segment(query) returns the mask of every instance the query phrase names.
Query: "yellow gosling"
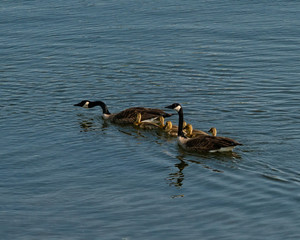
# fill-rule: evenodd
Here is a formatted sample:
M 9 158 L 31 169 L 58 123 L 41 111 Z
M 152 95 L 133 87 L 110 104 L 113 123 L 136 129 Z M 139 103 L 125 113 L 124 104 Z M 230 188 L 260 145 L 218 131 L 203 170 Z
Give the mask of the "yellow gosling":
M 211 127 L 213 128 L 210 128 L 208 132 L 209 132 L 213 135 L 211 136 L 217 136 L 217 129 L 215 127 Z
M 167 121 L 166 124 L 163 129 L 168 135 L 173 136 L 177 136 L 178 131 L 178 127 L 177 126 L 173 126 L 172 122 L 171 121 Z
M 160 116 L 159 119 L 159 126 L 162 130 L 163 129 L 165 125 L 164 121 L 164 117 L 162 116 Z
M 191 124 L 187 124 L 185 128 L 184 128 L 186 132 L 186 136 L 190 138 L 191 138 L 201 135 L 209 135 L 205 132 L 200 130 L 194 129 L 193 128 Z
M 155 123 L 151 122 L 143 122 L 141 121 L 142 117 L 141 113 L 137 113 L 137 116 L 135 122 L 133 124 L 138 127 L 144 129 L 154 129 L 159 128 L 159 125 Z
M 165 120 L 163 116 L 160 116 L 159 119 L 159 127 L 163 129 L 164 129 L 165 125 L 166 126 L 164 122 L 164 120 Z M 183 127 L 184 129 L 187 125 L 187 124 L 184 120 L 183 122 Z

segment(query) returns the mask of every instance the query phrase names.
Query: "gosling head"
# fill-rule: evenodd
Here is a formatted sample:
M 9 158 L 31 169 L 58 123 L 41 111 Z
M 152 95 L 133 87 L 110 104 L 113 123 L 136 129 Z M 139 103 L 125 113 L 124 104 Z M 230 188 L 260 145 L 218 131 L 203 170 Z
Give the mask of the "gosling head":
M 173 109 L 178 112 L 182 109 L 181 105 L 178 103 L 172 103 L 174 104 L 164 107 L 166 108 Z
M 212 136 L 216 136 L 217 135 L 217 131 L 215 127 L 211 127 L 213 128 L 210 128 L 208 132 L 212 134 Z
M 172 129 L 172 122 L 171 121 L 167 121 L 165 126 L 164 129 L 164 130 L 168 131 Z
M 193 130 L 193 128 L 191 124 L 187 124 L 185 128 L 187 133 L 190 135 L 192 134 Z
M 73 105 L 76 106 L 77 106 L 85 108 L 89 108 L 90 101 L 88 100 L 84 100 L 79 103 Z

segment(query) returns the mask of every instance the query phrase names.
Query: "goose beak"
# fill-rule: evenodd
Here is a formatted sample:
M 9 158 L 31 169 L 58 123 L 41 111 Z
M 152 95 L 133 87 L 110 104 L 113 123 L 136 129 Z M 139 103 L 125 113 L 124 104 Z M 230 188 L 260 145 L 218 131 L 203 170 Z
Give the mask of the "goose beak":
M 73 105 L 75 106 L 80 106 L 80 103 L 76 104 Z
M 167 106 L 164 108 L 173 109 L 173 106 L 171 105 Z

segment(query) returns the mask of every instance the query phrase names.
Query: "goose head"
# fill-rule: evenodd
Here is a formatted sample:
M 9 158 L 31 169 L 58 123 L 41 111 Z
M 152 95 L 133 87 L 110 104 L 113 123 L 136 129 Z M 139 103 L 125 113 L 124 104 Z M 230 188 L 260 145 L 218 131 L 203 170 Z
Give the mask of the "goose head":
M 77 106 L 85 108 L 89 108 L 90 101 L 88 100 L 84 100 L 76 104 L 73 105 L 76 106 Z
M 213 135 L 211 136 L 216 136 L 217 135 L 217 131 L 215 127 L 211 127 L 213 128 L 210 128 L 208 132 L 209 132 Z
M 174 104 L 164 107 L 166 108 L 173 109 L 178 112 L 180 111 L 182 107 L 181 106 L 179 103 L 172 103 Z

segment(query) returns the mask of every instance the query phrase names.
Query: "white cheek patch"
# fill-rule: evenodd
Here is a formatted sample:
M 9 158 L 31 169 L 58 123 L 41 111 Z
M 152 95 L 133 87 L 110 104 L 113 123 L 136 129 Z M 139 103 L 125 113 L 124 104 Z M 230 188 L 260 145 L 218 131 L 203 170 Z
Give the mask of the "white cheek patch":
M 175 109 L 178 113 L 180 111 L 181 107 L 180 105 L 174 108 L 174 111 Z
M 85 108 L 89 108 L 89 102 L 88 101 L 81 107 Z

